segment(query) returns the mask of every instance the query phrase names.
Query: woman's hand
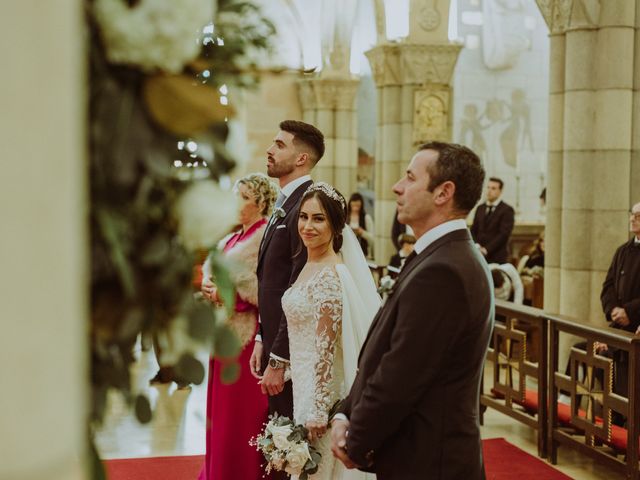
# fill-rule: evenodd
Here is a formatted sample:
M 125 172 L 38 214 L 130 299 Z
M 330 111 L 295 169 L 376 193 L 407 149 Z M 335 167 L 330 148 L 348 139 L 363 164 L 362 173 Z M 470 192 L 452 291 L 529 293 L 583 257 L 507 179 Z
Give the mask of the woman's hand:
M 204 297 L 211 301 L 213 303 L 219 304 L 220 300 L 218 294 L 218 290 L 215 284 L 209 281 L 206 282 L 201 285 L 201 291 Z
M 308 440 L 311 442 L 315 441 L 321 438 L 327 431 L 327 424 L 313 421 L 308 421 L 305 425 L 309 432 L 308 436 Z

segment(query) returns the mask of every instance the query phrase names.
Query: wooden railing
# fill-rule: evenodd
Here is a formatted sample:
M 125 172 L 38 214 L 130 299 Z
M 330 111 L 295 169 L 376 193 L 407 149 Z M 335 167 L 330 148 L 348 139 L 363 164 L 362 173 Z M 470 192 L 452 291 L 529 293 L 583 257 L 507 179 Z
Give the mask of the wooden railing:
M 483 382 L 480 400 L 482 413 L 487 406 L 497 410 L 524 424 L 534 428 L 537 432 L 538 455 L 545 459 L 547 452 L 547 406 L 546 402 L 547 388 L 547 323 L 542 310 L 497 300 L 496 305 L 496 317 L 505 321 L 496 321 L 486 361 L 492 364 L 493 370 L 491 385 L 487 386 Z
M 549 377 L 548 402 L 550 406 L 548 418 L 548 435 L 549 459 L 554 465 L 557 460 L 557 448 L 561 444 L 570 446 L 595 459 L 624 472 L 627 478 L 636 480 L 640 478 L 639 467 L 640 385 L 639 372 L 640 352 L 640 338 L 626 332 L 610 328 L 598 328 L 576 323 L 569 318 L 558 316 L 545 316 L 548 320 L 549 340 Z M 559 338 L 561 334 L 573 335 L 585 340 L 585 349 L 573 347 L 570 352 L 569 372 L 565 374 L 565 366 L 558 363 L 560 345 Z M 620 362 L 626 358 L 627 362 L 628 393 L 615 392 L 616 375 L 624 375 Z M 558 401 L 560 391 L 570 394 L 570 406 L 566 407 Z M 598 353 L 598 343 L 607 344 L 608 352 L 617 351 L 613 357 L 605 353 Z M 613 419 L 616 415 L 620 419 L 626 419 L 625 428 L 614 424 Z

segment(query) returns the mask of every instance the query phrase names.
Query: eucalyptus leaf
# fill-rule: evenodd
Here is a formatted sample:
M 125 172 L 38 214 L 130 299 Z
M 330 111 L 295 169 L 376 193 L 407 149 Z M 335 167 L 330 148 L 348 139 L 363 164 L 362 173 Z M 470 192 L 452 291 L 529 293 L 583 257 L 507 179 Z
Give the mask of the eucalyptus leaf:
M 152 418 L 151 406 L 149 401 L 147 397 L 141 394 L 136 397 L 135 404 L 135 411 L 136 417 L 141 423 L 145 424 L 150 422 Z
M 188 333 L 193 339 L 200 340 L 210 339 L 213 338 L 216 330 L 215 325 L 215 313 L 211 305 L 203 302 L 199 303 L 194 303 L 194 305 L 189 308 L 187 315 L 189 320 L 188 329 Z
M 110 248 L 109 251 L 112 260 L 120 279 L 121 284 L 128 297 L 133 297 L 135 293 L 134 275 L 130 264 L 126 257 L 119 241 L 115 226 L 115 222 L 111 212 L 106 209 L 99 209 L 96 213 L 98 222 L 104 239 Z
M 231 266 L 230 262 L 223 257 L 218 251 L 213 251 L 209 256 L 215 280 L 216 285 L 218 289 L 218 294 L 222 301 L 229 316 L 233 315 L 235 308 L 235 303 L 236 297 L 234 284 L 229 273 Z
M 118 337 L 123 341 L 135 339 L 142 329 L 144 318 L 144 314 L 141 308 L 135 307 L 128 311 L 123 320 L 118 333 Z
M 171 250 L 170 238 L 165 234 L 158 234 L 151 239 L 144 247 L 140 257 L 140 261 L 142 265 L 150 266 L 151 265 L 160 265 L 170 261 L 169 255 Z
M 194 356 L 188 353 L 184 353 L 180 358 L 175 366 L 175 374 L 177 379 L 185 383 L 189 383 L 198 385 L 201 384 L 205 376 L 205 370 L 201 362 L 197 360 Z
M 240 375 L 241 369 L 239 363 L 228 363 L 223 366 L 221 373 L 221 383 L 227 385 L 236 382 Z
M 214 347 L 214 356 L 221 358 L 234 358 L 240 353 L 241 347 L 241 343 L 237 335 L 226 325 L 222 324 L 217 326 L 215 334 Z

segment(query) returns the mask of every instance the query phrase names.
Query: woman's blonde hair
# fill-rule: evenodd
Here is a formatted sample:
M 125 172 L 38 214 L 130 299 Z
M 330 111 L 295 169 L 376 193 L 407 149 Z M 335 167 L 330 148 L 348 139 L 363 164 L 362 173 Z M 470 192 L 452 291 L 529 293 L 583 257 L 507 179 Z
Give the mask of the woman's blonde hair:
M 262 202 L 264 202 L 264 207 L 261 213 L 264 216 L 269 216 L 271 213 L 279 192 L 278 187 L 265 175 L 261 173 L 253 173 L 245 176 L 236 181 L 235 188 L 241 184 L 245 185 L 248 189 L 255 197 L 255 201 L 258 206 Z

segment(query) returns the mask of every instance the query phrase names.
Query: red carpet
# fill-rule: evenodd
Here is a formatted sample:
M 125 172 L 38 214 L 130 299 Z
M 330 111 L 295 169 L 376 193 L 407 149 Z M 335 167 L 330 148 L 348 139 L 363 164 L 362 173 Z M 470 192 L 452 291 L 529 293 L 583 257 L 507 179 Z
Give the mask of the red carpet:
M 571 480 L 571 478 L 556 470 L 544 461 L 523 451 L 509 443 L 502 438 L 483 440 L 483 447 L 487 480 Z M 196 480 L 204 460 L 204 456 L 179 456 L 175 457 L 160 457 L 112 460 L 105 461 L 108 480 Z
M 504 438 L 497 438 L 483 440 L 483 447 L 486 475 L 487 480 L 572 480 L 570 477 L 558 471 L 543 460 L 535 456 L 531 455 L 509 443 Z
M 193 456 L 181 456 L 141 458 L 110 460 L 104 461 L 108 480 L 196 480 L 199 473 L 204 463 L 204 455 L 197 455 Z

